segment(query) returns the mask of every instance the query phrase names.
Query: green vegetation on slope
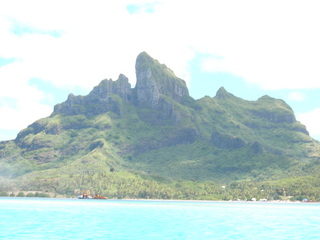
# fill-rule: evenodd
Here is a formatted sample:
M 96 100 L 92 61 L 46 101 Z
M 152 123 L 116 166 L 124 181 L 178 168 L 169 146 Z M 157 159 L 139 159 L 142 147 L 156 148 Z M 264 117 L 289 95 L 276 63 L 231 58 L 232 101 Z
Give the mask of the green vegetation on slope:
M 214 98 L 206 97 L 196 100 L 190 97 L 183 81 L 174 76 L 172 71 L 147 55 L 141 53 L 137 66 L 137 75 L 152 74 L 139 83 L 139 92 L 135 89 L 129 89 L 127 79 L 123 76 L 116 81 L 104 80 L 87 96 L 69 96 L 67 101 L 56 106 L 51 116 L 38 120 L 20 132 L 14 141 L 0 142 L 0 192 L 21 191 L 40 191 L 74 196 L 76 190 L 89 190 L 114 198 L 217 199 L 221 200 L 261 198 L 279 199 L 285 197 L 280 189 L 286 188 L 287 193 L 298 199 L 308 196 L 318 200 L 317 183 L 319 168 L 319 154 L 320 144 L 311 138 L 303 125 L 296 121 L 292 110 L 284 101 L 264 96 L 255 101 L 246 101 L 231 94 L 221 87 Z M 156 96 L 148 96 L 150 88 Z M 153 104 L 144 104 L 140 101 L 149 101 Z M 155 80 L 150 86 L 148 80 Z M 138 102 L 138 94 L 143 95 Z

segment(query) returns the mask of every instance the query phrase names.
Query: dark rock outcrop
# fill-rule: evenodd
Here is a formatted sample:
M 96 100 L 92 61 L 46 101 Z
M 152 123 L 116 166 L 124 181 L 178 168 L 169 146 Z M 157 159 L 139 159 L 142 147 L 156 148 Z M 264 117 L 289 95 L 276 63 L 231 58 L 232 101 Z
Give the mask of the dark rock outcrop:
M 250 148 L 251 146 L 252 151 L 256 154 L 261 154 L 263 152 L 263 148 L 261 144 L 260 143 L 255 141 L 256 142 L 251 143 Z
M 246 144 L 241 138 L 233 136 L 229 134 L 225 134 L 218 132 L 213 132 L 212 135 L 211 139 L 211 143 L 215 146 L 219 148 L 226 149 L 232 149 L 241 148 L 246 146 Z
M 169 138 L 168 141 L 168 146 L 172 146 L 180 144 L 190 144 L 196 141 L 196 139 L 198 136 L 198 134 L 196 130 L 195 129 L 191 129 L 185 128 L 187 129 L 182 129 L 174 133 L 174 135 Z

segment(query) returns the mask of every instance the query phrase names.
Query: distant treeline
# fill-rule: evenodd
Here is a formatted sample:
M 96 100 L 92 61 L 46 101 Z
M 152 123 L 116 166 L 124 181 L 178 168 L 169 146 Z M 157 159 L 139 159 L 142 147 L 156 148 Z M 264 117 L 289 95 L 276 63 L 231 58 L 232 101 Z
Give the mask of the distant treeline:
M 293 201 L 307 199 L 311 201 L 320 201 L 320 176 L 310 176 L 269 181 L 258 182 L 242 181 L 225 184 L 214 182 L 176 181 L 170 181 L 165 179 L 147 176 L 145 179 L 135 175 L 127 175 L 127 173 L 119 173 L 111 174 L 106 172 L 94 173 L 89 172 L 84 175 L 78 174 L 63 175 L 58 181 L 49 181 L 39 184 L 39 182 L 26 182 L 26 184 L 20 187 L 20 192 L 13 193 L 8 189 L 5 190 L 0 188 L 0 196 L 21 197 L 50 197 L 49 193 L 60 195 L 67 197 L 76 197 L 79 191 L 89 190 L 92 195 L 99 194 L 112 199 L 173 199 L 196 200 L 249 200 L 255 199 L 280 200 L 289 200 Z M 37 190 L 40 192 L 28 192 L 28 188 Z

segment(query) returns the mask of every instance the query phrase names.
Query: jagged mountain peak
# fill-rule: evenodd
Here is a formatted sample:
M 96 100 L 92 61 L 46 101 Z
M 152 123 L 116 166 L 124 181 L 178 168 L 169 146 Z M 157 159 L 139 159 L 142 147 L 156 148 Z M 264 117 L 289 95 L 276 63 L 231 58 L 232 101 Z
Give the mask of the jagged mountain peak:
M 68 115 L 75 115 L 80 114 L 91 115 L 95 115 L 103 113 L 103 112 L 112 111 L 120 115 L 120 109 L 114 98 L 114 95 L 118 95 L 122 99 L 127 102 L 131 100 L 132 94 L 132 90 L 128 78 L 121 73 L 116 81 L 106 79 L 101 81 L 99 85 L 95 86 L 89 94 L 85 96 L 74 96 L 73 94 L 69 94 L 68 98 L 65 102 L 58 104 L 54 107 L 54 114 L 62 113 Z
M 227 91 L 226 90 L 224 87 L 220 87 L 217 92 L 216 95 L 217 98 L 220 99 L 226 99 L 231 97 L 235 97 L 235 96 Z
M 164 74 L 168 74 L 173 76 L 176 77 L 176 76 L 173 71 L 164 64 L 162 64 L 157 60 L 151 57 L 148 53 L 144 51 L 139 54 L 136 59 L 136 63 L 135 65 L 136 71 L 140 71 L 144 69 L 159 67 L 160 67 Z M 184 82 L 183 79 L 182 81 Z M 160 70 L 159 68 L 158 70 Z
M 79 114 L 92 115 L 99 114 L 110 110 L 116 113 L 120 113 L 120 106 L 114 95 L 118 95 L 123 101 L 132 103 L 132 104 L 159 110 L 164 108 L 168 109 L 168 106 L 172 110 L 166 98 L 168 97 L 174 101 L 180 102 L 183 96 L 189 96 L 188 90 L 185 81 L 179 78 L 165 65 L 160 63 L 145 52 L 141 52 L 137 57 L 135 66 L 137 79 L 135 88 L 132 89 L 128 79 L 125 75 L 120 74 L 117 80 L 107 79 L 101 81 L 99 85 L 95 86 L 91 92 L 86 96 L 76 96 L 70 95 L 64 103 L 57 104 L 54 109 L 54 114 L 61 113 L 69 115 L 75 115 Z
M 161 100 L 162 96 L 166 96 L 170 97 L 178 102 L 184 96 L 189 94 L 185 81 L 179 78 L 174 74 L 172 70 L 165 65 L 160 63 L 145 52 L 141 52 L 138 56 L 136 60 L 136 75 L 137 81 L 135 89 L 137 96 L 137 101 L 138 105 L 151 107 L 153 108 L 157 106 Z
M 136 61 L 136 68 L 142 67 L 145 64 L 147 64 L 151 62 L 151 63 L 155 60 L 146 52 L 144 51 L 142 52 L 137 56 Z

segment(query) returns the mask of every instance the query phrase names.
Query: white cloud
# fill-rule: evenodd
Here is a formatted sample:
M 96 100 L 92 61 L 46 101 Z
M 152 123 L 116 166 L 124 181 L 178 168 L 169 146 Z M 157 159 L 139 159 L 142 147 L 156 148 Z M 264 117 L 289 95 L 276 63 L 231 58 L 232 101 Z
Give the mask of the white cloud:
M 318 108 L 311 111 L 304 113 L 303 113 L 297 115 L 297 119 L 307 126 L 307 130 L 309 131 L 310 135 L 311 136 L 315 138 L 320 139 L 320 108 Z
M 55 30 L 61 32 L 61 37 L 57 38 L 48 35 L 38 34 L 16 37 L 8 32 L 8 23 L 5 24 L 7 44 L 2 44 L 1 55 L 12 55 L 23 60 L 40 77 L 52 82 L 59 86 L 68 85 L 80 85 L 90 88 L 93 81 L 98 82 L 102 78 L 111 76 L 115 79 L 120 72 L 129 76 L 131 81 L 135 81 L 133 64 L 137 54 L 145 50 L 169 66 L 181 77 L 191 79 L 187 70 L 189 60 L 197 53 L 206 53 L 206 61 L 203 69 L 207 71 L 227 71 L 242 77 L 246 80 L 257 84 L 266 89 L 293 88 L 307 88 L 320 87 L 319 54 L 320 56 L 320 36 L 316 31 L 320 16 L 317 11 L 316 1 L 307 1 L 303 3 L 296 1 L 270 1 L 263 3 L 256 1 L 188 1 L 183 4 L 175 1 L 108 1 L 96 0 L 89 3 L 85 1 L 55 1 L 45 2 L 37 0 L 25 1 L 14 0 L 2 7 L 2 15 L 7 16 L 7 21 L 15 21 L 40 30 Z M 142 6 L 137 14 L 129 14 L 126 7 L 131 4 Z M 153 8 L 155 13 L 142 12 L 146 6 Z M 212 53 L 213 59 L 207 58 Z M 219 61 L 215 56 L 221 56 Z
M 288 100 L 297 101 L 301 101 L 305 100 L 305 96 L 304 93 L 297 91 L 294 91 L 290 92 L 288 96 Z
M 211 24 L 207 27 L 207 31 L 211 33 L 211 37 L 207 34 L 203 35 L 204 31 L 202 31 L 203 41 L 197 41 L 198 49 L 203 48 L 203 52 L 213 54 L 212 59 L 217 63 L 211 64 L 212 68 L 208 68 L 208 61 L 203 62 L 206 64 L 204 68 L 210 71 L 227 71 L 242 77 L 248 82 L 255 83 L 266 89 L 282 89 L 287 88 L 292 89 L 320 87 L 320 71 L 318 67 L 320 63 L 319 55 L 320 51 L 319 41 L 320 37 L 316 30 L 320 17 L 316 9 L 316 2 L 312 1 L 308 1 L 303 4 L 296 1 L 269 1 L 265 3 L 261 3 L 261 1 L 238 1 L 238 3 L 226 1 L 221 4 L 213 4 L 213 11 L 209 20 Z M 215 56 L 223 57 L 218 61 Z M 212 9 L 208 8 L 208 14 Z
M 23 129 L 33 122 L 41 118 L 48 116 L 52 111 L 52 107 L 41 103 L 44 100 L 51 97 L 34 87 L 29 85 L 28 82 L 32 75 L 29 69 L 21 62 L 17 61 L 18 62 L 11 63 L 4 66 L 0 67 L 0 81 L 1 85 L 0 92 L 0 102 L 1 100 L 0 109 L 0 140 L 12 139 L 16 137 L 17 132 Z M 16 131 L 9 131 L 14 130 Z
M 58 1 L 53 4 L 46 5 L 39 1 L 30 1 L 26 7 L 24 1 L 15 1 L 8 3 L 4 9 L 9 9 L 2 14 L 8 17 L 0 19 L 7 27 L 2 29 L 2 43 L 0 47 L 0 56 L 7 58 L 14 58 L 18 59 L 23 68 L 28 70 L 28 75 L 22 71 L 16 71 L 14 83 L 26 78 L 36 77 L 50 82 L 59 87 L 66 87 L 71 89 L 75 86 L 81 86 L 89 89 L 104 78 L 111 78 L 116 79 L 120 73 L 126 74 L 134 85 L 135 79 L 134 61 L 138 53 L 145 50 L 172 68 L 178 76 L 189 80 L 189 75 L 187 71 L 188 61 L 193 57 L 193 53 L 184 43 L 180 44 L 180 38 L 175 36 L 177 31 L 171 27 L 169 21 L 164 19 L 164 14 L 151 14 L 143 13 L 130 15 L 125 6 L 131 1 L 116 3 L 112 1 L 93 1 L 89 5 L 82 1 Z M 35 30 L 35 32 L 16 36 L 10 30 L 10 24 L 17 24 L 17 23 Z M 61 36 L 57 37 L 42 33 L 50 30 L 60 32 Z M 22 3 L 21 8 L 30 11 L 21 11 L 15 7 L 17 3 Z M 134 1 L 134 3 L 143 4 L 143 1 Z M 38 6 L 34 10 L 32 6 Z M 156 4 L 158 2 L 149 2 Z
M 41 118 L 48 116 L 52 111 L 52 107 L 41 103 L 41 100 L 45 99 L 44 93 L 35 88 L 28 86 L 24 86 L 20 90 L 20 86 L 16 86 L 16 91 L 12 94 L 6 94 L 12 98 L 10 104 L 6 104 L 0 105 L 0 133 L 0 140 L 13 139 L 16 135 L 18 131 L 23 129 L 33 122 Z M 3 129 L 6 134 L 1 133 Z M 14 131 L 10 131 L 8 130 L 16 130 Z

